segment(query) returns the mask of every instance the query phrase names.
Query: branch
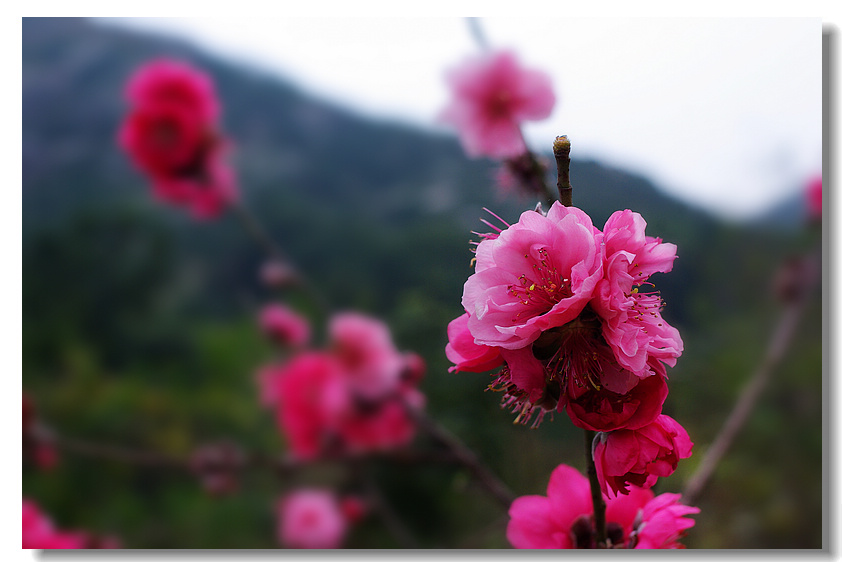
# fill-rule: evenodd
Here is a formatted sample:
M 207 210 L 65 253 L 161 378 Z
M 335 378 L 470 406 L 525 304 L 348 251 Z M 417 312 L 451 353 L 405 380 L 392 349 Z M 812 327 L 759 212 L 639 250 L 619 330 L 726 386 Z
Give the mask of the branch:
M 438 442 L 449 450 L 461 465 L 466 467 L 477 481 L 507 510 L 515 499 L 514 495 L 503 482 L 498 479 L 478 458 L 474 452 L 463 443 L 458 438 L 436 422 L 422 411 L 404 402 L 406 410 L 416 423 Z
M 585 449 L 587 472 L 590 484 L 590 488 L 594 512 L 594 526 L 596 534 L 595 537 L 597 548 L 605 548 L 607 536 L 606 527 L 606 505 L 603 499 L 596 470 L 593 454 L 593 443 L 597 432 L 589 430 L 584 430 Z
M 772 373 L 784 356 L 790 345 L 799 322 L 804 312 L 815 282 L 818 277 L 816 270 L 818 263 L 818 257 L 814 255 L 806 258 L 802 271 L 794 273 L 805 277 L 785 307 L 772 334 L 765 355 L 743 389 L 732 411 L 699 465 L 685 486 L 683 493 L 683 503 L 691 505 L 695 502 L 714 472 L 718 464 L 735 439 L 750 415 L 761 393 L 769 381 Z

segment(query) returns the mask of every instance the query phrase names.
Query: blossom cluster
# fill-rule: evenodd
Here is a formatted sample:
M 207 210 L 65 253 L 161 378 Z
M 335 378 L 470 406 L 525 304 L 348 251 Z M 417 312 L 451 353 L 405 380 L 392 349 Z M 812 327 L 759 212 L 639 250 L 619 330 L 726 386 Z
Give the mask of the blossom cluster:
M 531 495 L 517 498 L 509 509 L 510 520 L 507 528 L 507 539 L 516 548 L 541 549 L 575 549 L 596 547 L 593 522 L 594 508 L 588 480 L 574 468 L 562 464 L 555 469 L 550 478 L 546 496 Z M 643 549 L 665 549 L 684 548 L 678 541 L 687 529 L 696 523 L 686 515 L 700 512 L 698 508 L 681 504 L 679 494 L 666 493 L 656 496 L 651 490 L 632 485 L 629 493 L 611 498 L 604 495 L 607 540 L 609 548 Z
M 674 366 L 684 347 L 678 332 L 661 317 L 662 300 L 657 292 L 645 290 L 653 273 L 671 271 L 677 247 L 645 234 L 646 223 L 639 214 L 628 210 L 614 212 L 600 231 L 584 211 L 555 202 L 545 215 L 540 210 L 524 212 L 517 223 L 484 235 L 475 250 L 475 271 L 465 283 L 462 303 L 465 313 L 449 323 L 446 353 L 457 371 L 482 372 L 502 367 L 491 387 L 504 393 L 503 403 L 518 413 L 517 422 L 539 424 L 546 412 L 565 411 L 575 426 L 602 433 L 595 445 L 595 458 L 603 492 L 628 493 L 626 483 L 650 487 L 658 477 L 673 473 L 679 459 L 689 457 L 692 445 L 684 428 L 661 412 L 667 393 L 666 366 Z
M 220 133 L 217 125 L 220 109 L 211 80 L 202 72 L 183 62 L 159 58 L 139 68 L 129 81 L 126 92 L 131 108 L 119 132 L 119 142 L 137 167 L 151 179 L 154 196 L 167 203 L 189 208 L 198 219 L 216 217 L 238 195 L 233 173 L 224 161 L 227 142 Z
M 321 455 L 362 453 L 385 450 L 407 444 L 414 437 L 415 427 L 406 407 L 422 408 L 425 396 L 416 388 L 426 369 L 423 360 L 415 353 L 401 353 L 396 349 L 387 326 L 379 321 L 357 313 L 349 312 L 334 315 L 329 322 L 329 344 L 325 350 L 302 350 L 283 363 L 269 365 L 261 369 L 257 376 L 263 405 L 274 408 L 279 428 L 286 438 L 293 455 L 302 459 L 313 459 Z

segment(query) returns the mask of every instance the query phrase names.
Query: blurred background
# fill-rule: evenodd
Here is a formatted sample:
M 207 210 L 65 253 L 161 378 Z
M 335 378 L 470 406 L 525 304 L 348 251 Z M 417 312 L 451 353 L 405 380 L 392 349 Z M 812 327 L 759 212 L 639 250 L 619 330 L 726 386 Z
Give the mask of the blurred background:
M 461 312 L 461 288 L 471 271 L 468 241 L 487 207 L 511 223 L 536 201 L 498 192 L 492 160 L 468 160 L 454 135 L 435 121 L 448 96 L 442 73 L 478 50 L 464 20 L 279 20 L 260 27 L 252 21 L 23 18 L 23 388 L 58 434 L 184 455 L 201 443 L 225 437 L 266 452 L 284 450 L 271 414 L 258 406 L 253 372 L 274 353 L 256 328 L 255 313 L 271 297 L 257 278 L 264 257 L 231 216 L 204 223 L 152 201 L 147 184 L 115 143 L 125 110 L 123 85 L 138 65 L 158 55 L 185 59 L 210 74 L 216 84 L 244 200 L 335 309 L 358 309 L 388 321 L 398 347 L 423 355 L 429 371 L 422 385 L 430 415 L 463 439 L 517 495 L 544 494 L 551 469 L 563 462 L 582 469 L 581 434 L 562 414 L 534 430 L 514 425 L 494 393 L 484 393 L 488 375 L 447 372 L 445 326 Z M 653 278 L 666 303 L 663 317 L 681 331 L 686 350 L 671 374 L 665 412 L 685 426 L 695 444 L 694 455 L 656 485 L 656 493 L 680 490 L 720 428 L 743 385 L 761 359 L 782 307 L 771 288 L 780 263 L 819 244 L 817 227 L 809 228 L 804 186 L 821 171 L 821 25 L 817 20 L 495 20 L 481 21 L 489 44 L 516 49 L 525 65 L 550 73 L 559 99 L 551 119 L 524 128 L 532 149 L 547 154 L 555 134 L 572 137 L 574 203 L 601 225 L 614 210 L 630 208 L 645 216 L 648 233 L 679 246 L 674 272 Z M 821 548 L 822 524 L 822 291 L 815 290 L 790 351 L 698 503 L 702 511 L 684 542 L 689 548 Z M 289 485 L 267 472 L 247 472 L 239 494 L 213 499 L 187 474 L 61 454 L 54 470 L 24 470 L 23 493 L 39 502 L 59 525 L 114 534 L 129 548 L 275 548 L 273 501 Z M 505 548 L 505 511 L 475 487 L 466 471 L 452 466 L 397 466 L 385 460 L 375 464 L 377 480 L 423 547 Z M 347 547 L 396 547 L 377 520 L 369 519 L 351 533 Z M 303 477 L 316 483 L 330 475 L 315 473 Z

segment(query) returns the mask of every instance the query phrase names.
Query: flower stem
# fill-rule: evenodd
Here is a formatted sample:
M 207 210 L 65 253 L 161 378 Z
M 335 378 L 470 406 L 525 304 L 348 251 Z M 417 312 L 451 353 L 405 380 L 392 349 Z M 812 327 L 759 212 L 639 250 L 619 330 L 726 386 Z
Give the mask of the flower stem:
M 594 510 L 594 524 L 596 535 L 596 544 L 597 548 L 605 548 L 607 536 L 605 514 L 606 506 L 603 498 L 596 471 L 592 450 L 594 440 L 596 436 L 596 432 L 589 430 L 584 431 L 585 450 L 587 465 L 587 472 L 590 483 L 591 493 Z
M 556 160 L 558 171 L 558 178 L 557 185 L 559 193 L 559 200 L 565 206 L 572 206 L 572 187 L 569 176 L 570 156 L 569 158 L 571 144 L 567 136 L 563 135 L 556 138 L 553 144 L 553 152 Z

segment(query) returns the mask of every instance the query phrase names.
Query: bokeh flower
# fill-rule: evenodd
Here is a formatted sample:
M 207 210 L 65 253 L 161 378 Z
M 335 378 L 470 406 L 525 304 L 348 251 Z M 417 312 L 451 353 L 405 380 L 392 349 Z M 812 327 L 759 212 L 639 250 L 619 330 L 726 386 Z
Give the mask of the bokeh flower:
M 550 78 L 543 72 L 522 67 L 514 54 L 508 50 L 469 59 L 448 73 L 446 79 L 452 91 L 453 98 L 450 104 L 441 114 L 441 119 L 455 126 L 459 131 L 464 150 L 472 157 L 483 156 L 502 158 L 518 156 L 527 150 L 520 129 L 522 121 L 543 119 L 549 116 L 555 103 L 555 99 Z
M 61 531 L 55 528 L 50 518 L 40 510 L 39 506 L 33 501 L 24 498 L 22 504 L 22 548 L 27 549 L 79 549 L 86 548 L 87 534 L 80 532 Z
M 417 388 L 426 368 L 423 361 L 416 353 L 400 353 L 395 347 L 387 326 L 378 320 L 355 313 L 343 313 L 332 318 L 329 327 L 331 341 L 327 349 L 319 351 L 309 350 L 296 354 L 285 364 L 265 366 L 257 375 L 262 404 L 274 408 L 279 429 L 286 436 L 291 452 L 299 458 L 310 459 L 323 455 L 340 454 L 361 454 L 373 451 L 382 451 L 405 445 L 415 436 L 416 426 L 406 408 L 422 409 L 425 402 L 424 396 Z
M 228 144 L 218 131 L 219 104 L 216 98 L 211 80 L 202 72 L 183 62 L 159 58 L 150 62 L 138 69 L 127 85 L 126 95 L 132 107 L 119 132 L 119 142 L 137 167 L 149 177 L 155 197 L 166 203 L 189 207 L 196 218 L 209 218 L 217 216 L 238 195 L 233 173 L 223 159 Z
M 285 305 L 277 303 L 273 303 L 263 307 L 259 316 L 259 324 L 263 331 L 276 343 L 283 346 L 298 347 L 305 345 L 310 339 L 310 327 L 308 321 Z
M 278 538 L 281 544 L 287 548 L 304 549 L 333 549 L 341 547 L 348 529 L 348 523 L 339 500 L 332 491 L 320 489 L 300 489 L 289 494 L 280 500 L 277 505 L 279 521 Z

